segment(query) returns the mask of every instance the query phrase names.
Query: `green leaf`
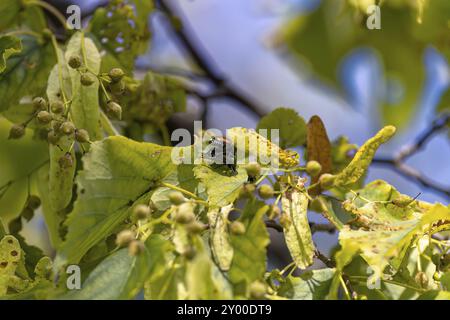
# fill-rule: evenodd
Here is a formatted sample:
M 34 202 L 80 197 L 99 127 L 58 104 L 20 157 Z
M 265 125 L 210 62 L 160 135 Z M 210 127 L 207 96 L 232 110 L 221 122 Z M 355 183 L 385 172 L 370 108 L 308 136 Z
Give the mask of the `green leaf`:
M 91 141 L 101 140 L 102 136 L 100 125 L 99 87 L 99 80 L 95 79 L 94 83 L 89 86 L 83 86 L 80 81 L 81 75 L 79 71 L 69 67 L 69 72 L 72 85 L 72 92 L 71 113 L 75 126 L 79 129 L 83 129 L 87 130 Z M 101 57 L 94 43 L 91 39 L 85 37 L 83 33 L 77 32 L 69 41 L 65 55 L 66 62 L 73 55 L 79 56 L 83 61 L 83 66 L 87 67 L 89 71 L 96 75 L 100 73 Z
M 53 145 L 49 146 L 50 156 L 49 187 L 50 208 L 56 213 L 66 208 L 71 203 L 74 179 L 76 168 L 76 162 L 75 153 L 73 149 L 69 152 L 73 142 L 73 138 L 67 137 L 61 137 L 57 147 Z M 63 159 L 68 159 L 64 161 L 71 161 L 72 164 L 62 165 Z
M 445 290 L 450 291 L 450 272 L 446 272 L 446 273 L 442 275 L 440 281 L 442 285 Z
M 246 232 L 242 235 L 231 235 L 231 242 L 234 249 L 234 254 L 232 263 L 228 273 L 230 280 L 234 285 L 242 282 L 249 284 L 256 280 L 262 280 L 266 271 L 267 247 L 270 242 L 269 235 L 264 222 L 263 218 L 269 207 L 262 202 L 255 199 L 252 199 L 247 203 L 239 220 L 246 226 Z
M 151 72 L 147 72 L 143 80 L 137 84 L 133 83 L 136 88 L 131 91 L 131 94 L 120 97 L 120 103 L 125 106 L 123 115 L 123 119 L 131 122 L 135 121 L 139 123 L 148 123 L 154 125 L 158 129 L 166 123 L 170 116 L 177 112 L 182 112 L 186 111 L 186 93 L 183 84 L 178 80 L 167 76 L 156 74 Z
M 145 299 L 178 299 L 178 289 L 177 285 L 183 281 L 182 277 L 184 274 L 184 270 L 179 264 L 175 264 L 172 253 L 174 250 L 173 244 L 168 241 L 165 241 L 163 246 L 159 246 L 152 251 L 153 266 L 150 275 L 148 276 L 144 285 L 144 295 Z
M 1 219 L 0 220 L 0 239 L 4 237 L 6 234 L 6 230 Z
M 288 276 L 280 287 L 277 294 L 291 299 L 300 300 L 325 300 L 330 290 L 331 284 L 336 271 L 335 269 L 329 268 L 325 269 L 313 270 L 305 272 L 300 277 Z
M 386 126 L 378 132 L 375 136 L 371 138 L 362 145 L 358 150 L 356 154 L 352 160 L 349 164 L 343 171 L 336 175 L 335 185 L 341 187 L 345 187 L 355 183 L 363 176 L 367 170 L 376 152 L 380 145 L 388 141 L 395 133 L 396 129 L 392 126 Z
M 175 235 L 172 241 L 174 242 L 178 252 L 183 253 L 183 247 L 189 246 L 194 249 L 195 253 L 194 257 L 186 259 L 179 255 L 174 258 L 165 259 L 161 264 L 161 272 L 157 275 L 148 280 L 145 286 L 145 299 L 230 299 L 232 296 L 232 290 L 230 284 L 213 262 L 206 242 L 199 236 L 194 236 L 190 237 L 183 226 L 177 226 L 175 230 Z
M 283 214 L 286 214 L 290 219 L 290 223 L 284 226 L 283 227 L 285 240 L 290 253 L 297 267 L 301 269 L 305 269 L 313 263 L 314 252 L 315 248 L 312 240 L 312 236 L 307 216 L 308 202 L 308 197 L 305 193 L 294 190 L 288 190 L 283 195 L 281 201 Z
M 0 22 L 0 32 L 4 32 L 13 27 L 18 28 L 25 29 L 29 29 L 36 32 L 40 33 L 47 27 L 47 23 L 46 18 L 41 7 L 28 3 L 28 1 L 7 0 L 3 0 L 0 4 L 0 11 L 2 18 Z
M 350 144 L 348 138 L 343 136 L 339 136 L 332 144 L 332 153 L 333 173 L 341 172 L 350 162 L 353 159 L 349 155 L 353 150 L 357 150 L 358 146 L 354 144 Z
M 226 271 L 229 269 L 233 258 L 233 248 L 230 242 L 230 237 L 228 231 L 227 225 L 228 221 L 228 215 L 232 209 L 232 205 L 228 205 L 219 209 L 217 208 L 210 209 L 208 212 L 208 217 L 210 229 L 210 242 L 211 248 L 214 258 L 221 270 Z
M 125 2 L 135 7 L 128 11 L 128 6 L 111 3 L 105 8 L 101 7 L 96 10 L 89 26 L 91 33 L 96 37 L 99 47 L 107 53 L 102 62 L 102 72 L 107 72 L 114 67 L 119 67 L 130 72 L 133 70 L 134 62 L 138 55 L 143 54 L 147 49 L 150 36 L 148 25 L 148 17 L 153 9 L 153 5 L 152 1 L 146 1 L 133 0 Z
M 48 219 L 49 216 L 60 214 L 62 210 L 66 208 L 71 203 L 73 189 L 74 179 L 76 168 L 76 163 L 75 152 L 73 147 L 74 137 L 65 135 L 60 138 L 57 145 L 49 144 L 49 153 L 50 163 L 48 183 L 48 193 L 49 205 L 48 209 L 53 212 L 45 215 L 49 225 L 52 225 Z M 65 63 L 62 51 L 58 49 L 58 64 L 54 66 L 50 74 L 46 93 L 50 104 L 56 101 L 61 101 L 61 92 L 64 91 L 70 99 L 70 89 L 71 83 L 68 68 Z M 47 177 L 42 177 L 45 179 L 42 183 L 44 184 Z M 53 240 L 56 241 L 55 236 L 53 236 Z M 72 163 L 70 166 L 70 160 Z
M 6 68 L 6 64 L 9 57 L 22 51 L 22 46 L 21 41 L 19 38 L 11 36 L 4 36 L 0 37 L 0 53 L 1 57 L 0 62 L 0 75 Z
M 201 238 L 197 237 L 194 241 L 197 252 L 194 258 L 186 263 L 186 286 L 188 293 L 188 299 L 192 299 L 196 300 L 201 299 L 209 300 L 214 299 L 230 299 L 232 296 L 230 286 L 220 271 L 215 268 L 212 260 L 211 259 Z
M 92 143 L 90 152 L 83 159 L 84 168 L 77 176 L 78 197 L 75 206 L 66 223 L 68 227 L 68 233 L 59 253 L 58 263 L 76 263 L 88 250 L 102 239 L 106 238 L 114 229 L 118 225 L 130 215 L 135 204 L 148 202 L 153 192 L 159 187 L 161 182 L 166 178 L 173 182 L 173 174 L 177 172 L 177 166 L 172 162 L 171 155 L 172 148 L 160 146 L 148 143 L 140 143 L 121 137 L 111 137 L 100 142 Z
M 8 63 L 5 70 L 0 75 L 0 100 L 3 102 L 0 107 L 0 112 L 4 111 L 13 106 L 18 105 L 21 98 L 28 96 L 35 96 L 41 94 L 45 89 L 47 81 L 48 75 L 55 62 L 55 54 L 51 43 L 47 42 L 42 44 L 32 37 L 26 36 L 22 38 L 22 46 L 23 48 L 21 52 L 9 57 Z
M 28 123 L 27 128 L 31 129 L 35 129 L 41 127 L 37 122 L 35 115 L 36 110 L 31 103 L 20 103 L 22 104 L 15 105 L 11 107 L 2 113 L 2 116 L 12 123 Z
M 261 119 L 256 130 L 267 129 L 267 137 L 270 141 L 272 139 L 270 130 L 275 129 L 279 130 L 279 144 L 282 149 L 302 146 L 306 141 L 306 124 L 303 118 L 299 116 L 297 112 L 292 109 L 284 108 L 277 108 Z
M 73 291 L 63 297 L 64 299 L 89 300 L 101 300 L 130 299 L 134 298 L 144 286 L 144 282 L 159 268 L 161 262 L 160 258 L 164 255 L 164 251 L 170 248 L 169 242 L 158 235 L 148 237 L 145 243 L 145 248 L 143 252 L 137 256 L 130 256 L 127 249 L 122 249 L 103 260 L 92 272 L 82 285 L 82 289 L 78 291 Z
M 146 300 L 182 300 L 187 298 L 186 288 L 185 281 L 186 269 L 183 264 L 175 264 L 172 260 L 172 264 L 168 265 L 163 270 L 164 272 L 158 277 L 146 282 L 145 287 L 144 296 Z
M 173 185 L 177 186 L 185 190 L 192 191 L 196 191 L 199 196 L 203 196 L 203 186 L 199 185 L 197 180 L 194 175 L 194 165 L 179 165 L 164 178 L 164 182 Z M 169 199 L 169 195 L 173 192 L 173 189 L 166 187 L 160 187 L 152 193 L 151 200 L 152 202 L 159 211 L 163 211 L 171 207 L 172 204 Z
M 0 117 L 0 186 L 7 184 L 10 180 L 14 182 L 4 189 L 0 190 L 0 216 L 3 220 L 6 226 L 11 219 L 17 217 L 22 210 L 28 194 L 28 185 L 27 176 L 32 172 L 44 164 L 48 159 L 48 148 L 45 142 L 33 139 L 31 132 L 29 129 L 26 134 L 21 140 L 8 140 L 8 133 L 12 124 Z M 34 181 L 35 177 L 33 174 L 30 181 Z
M 31 30 L 44 36 L 42 31 L 48 27 L 46 12 L 45 13 L 42 7 L 35 5 L 25 5 L 21 11 L 19 15 L 19 19 L 18 23 L 22 28 L 24 27 Z
M 56 212 L 53 208 L 52 202 L 50 195 L 50 177 L 49 179 L 50 165 L 45 165 L 36 173 L 38 194 L 41 200 L 42 204 L 41 208 L 49 235 L 50 241 L 53 247 L 54 248 L 58 248 L 62 241 L 60 230 L 61 224 L 65 216 L 60 212 Z M 69 191 L 72 192 L 72 188 L 71 187 Z M 70 193 L 71 197 L 72 193 Z
M 194 171 L 195 177 L 205 185 L 209 203 L 212 206 L 225 206 L 233 202 L 238 198 L 241 187 L 248 179 L 245 169 L 240 167 L 237 168 L 238 174 L 236 175 L 229 175 L 225 169 L 217 168 L 213 168 L 205 165 L 195 166 Z

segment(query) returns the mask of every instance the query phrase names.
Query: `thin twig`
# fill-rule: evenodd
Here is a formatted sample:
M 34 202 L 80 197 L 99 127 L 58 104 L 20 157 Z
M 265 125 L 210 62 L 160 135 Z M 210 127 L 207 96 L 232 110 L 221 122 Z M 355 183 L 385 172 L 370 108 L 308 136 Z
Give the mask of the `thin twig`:
M 429 189 L 446 196 L 450 199 L 450 187 L 445 187 L 431 180 L 419 171 L 406 164 L 405 161 L 415 154 L 422 150 L 428 141 L 436 134 L 447 127 L 450 120 L 450 113 L 443 113 L 434 121 L 430 127 L 417 137 L 413 143 L 401 149 L 402 150 L 391 158 L 376 158 L 373 160 L 373 164 L 388 166 L 406 178 Z
M 429 140 L 437 133 L 442 129 L 443 129 L 447 126 L 450 119 L 450 113 L 442 113 L 438 118 L 433 121 L 431 126 L 424 131 L 424 132 L 420 134 L 412 144 L 405 147 L 400 151 L 394 159 L 397 162 L 404 162 L 410 157 L 422 149 Z
M 323 223 L 325 224 L 310 222 L 309 224 L 311 231 L 313 234 L 317 232 L 324 232 L 332 234 L 333 233 L 337 231 L 335 226 L 331 224 L 329 224 Z M 267 228 L 271 228 L 279 232 L 283 232 L 283 227 L 279 224 L 273 220 L 269 220 L 265 222 L 265 224 Z
M 174 19 L 182 16 L 182 13 L 177 10 L 175 6 L 170 4 L 170 1 L 164 0 L 158 0 L 156 3 L 161 12 L 167 17 L 170 22 L 170 26 L 182 47 L 187 52 L 194 62 L 214 85 L 217 89 L 213 92 L 221 92 L 215 96 L 232 100 L 238 103 L 259 117 L 262 117 L 265 113 L 255 103 L 245 96 L 237 89 L 231 86 L 223 74 L 218 71 L 211 57 L 206 52 L 194 34 L 191 28 L 189 28 L 185 18 L 182 27 L 173 24 Z
M 335 262 L 333 261 L 322 253 L 317 249 L 315 251 L 315 257 L 321 261 L 326 267 L 331 268 L 335 268 L 336 266 Z
M 325 232 L 331 234 L 335 233 L 337 231 L 336 227 L 332 224 L 326 223 L 318 223 L 310 222 L 310 225 L 311 231 L 313 234 L 317 232 Z
M 201 82 L 202 81 L 206 81 L 210 79 L 205 75 L 194 71 L 176 67 L 167 67 L 151 66 L 147 69 L 144 70 L 147 71 L 151 71 L 157 73 L 165 74 L 171 76 L 183 78 L 193 81 Z
M 269 221 L 265 221 L 265 224 L 267 228 L 271 228 L 279 232 L 283 232 L 283 227 L 274 221 L 270 220 Z

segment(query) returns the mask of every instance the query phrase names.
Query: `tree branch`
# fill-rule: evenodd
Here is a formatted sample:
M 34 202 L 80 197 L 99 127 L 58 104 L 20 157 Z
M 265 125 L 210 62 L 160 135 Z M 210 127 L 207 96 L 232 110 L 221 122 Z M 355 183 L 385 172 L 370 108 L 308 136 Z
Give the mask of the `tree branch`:
M 325 223 L 318 223 L 310 222 L 309 224 L 311 231 L 312 235 L 313 234 L 317 232 L 324 232 L 332 234 L 333 233 L 337 231 L 336 227 L 334 225 Z M 270 220 L 265 222 L 267 228 L 271 228 L 279 232 L 283 232 L 283 227 L 279 224 L 272 220 Z
M 267 228 L 271 228 L 279 232 L 283 232 L 283 227 L 274 221 L 265 221 L 266 226 Z
M 450 113 L 442 113 L 432 124 L 432 125 L 416 138 L 414 142 L 404 147 L 392 158 L 376 158 L 373 160 L 373 164 L 388 166 L 406 178 L 431 190 L 444 195 L 450 199 L 450 187 L 444 187 L 426 177 L 419 171 L 406 164 L 405 161 L 424 148 L 427 142 L 436 134 L 448 126 L 450 119 Z
M 164 0 L 157 0 L 156 3 L 157 7 L 167 18 L 170 23 L 171 28 L 178 41 L 196 64 L 215 87 L 213 98 L 223 98 L 232 100 L 238 103 L 259 117 L 261 117 L 265 114 L 260 107 L 231 85 L 223 74 L 219 72 L 217 67 L 214 63 L 212 58 L 208 55 L 196 37 L 191 28 L 188 28 L 187 23 L 184 18 L 183 26 L 180 26 L 174 22 L 183 14 L 177 10 L 176 6 L 171 4 L 170 1 Z
M 337 231 L 336 227 L 332 224 L 326 223 L 318 223 L 310 222 L 310 226 L 312 234 L 316 233 L 317 232 L 325 232 L 331 234 L 335 233 Z

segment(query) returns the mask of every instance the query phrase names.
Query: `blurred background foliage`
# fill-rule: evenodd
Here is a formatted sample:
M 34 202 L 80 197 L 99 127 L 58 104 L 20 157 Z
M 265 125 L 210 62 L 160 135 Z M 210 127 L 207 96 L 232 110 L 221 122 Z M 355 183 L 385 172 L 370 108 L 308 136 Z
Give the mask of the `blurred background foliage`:
M 425 67 L 419 63 L 428 46 L 433 45 L 446 57 L 450 57 L 450 40 L 449 36 L 450 2 L 445 0 L 422 1 L 398 0 L 377 1 L 373 0 L 324 0 L 313 12 L 299 15 L 291 19 L 282 30 L 279 41 L 286 44 L 290 52 L 305 60 L 305 64 L 322 79 L 342 89 L 337 68 L 356 51 L 366 47 L 366 53 L 376 60 L 382 72 L 378 83 L 373 86 L 377 101 L 382 109 L 383 121 L 401 127 L 407 125 L 417 107 L 425 77 Z M 377 14 L 370 6 L 379 3 L 381 5 L 378 18 L 381 29 L 369 29 L 366 23 L 371 15 Z M 448 97 L 441 102 L 441 109 L 449 107 Z

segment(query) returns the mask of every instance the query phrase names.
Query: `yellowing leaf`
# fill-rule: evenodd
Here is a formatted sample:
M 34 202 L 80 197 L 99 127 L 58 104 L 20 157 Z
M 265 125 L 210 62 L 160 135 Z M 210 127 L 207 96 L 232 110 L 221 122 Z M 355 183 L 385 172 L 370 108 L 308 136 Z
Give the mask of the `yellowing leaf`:
M 381 144 L 387 142 L 395 133 L 396 129 L 392 126 L 386 126 L 378 132 L 375 136 L 371 138 L 360 147 L 357 152 L 353 159 L 349 164 L 343 171 L 336 175 L 335 185 L 340 187 L 344 187 L 357 182 L 364 175 L 368 168 L 377 150 Z
M 281 201 L 283 214 L 286 214 L 290 219 L 290 223 L 284 226 L 284 236 L 287 246 L 294 261 L 298 268 L 305 269 L 313 263 L 314 250 L 314 246 L 307 216 L 308 198 L 306 194 L 295 190 L 288 190 L 283 195 Z
M 6 295 L 8 288 L 11 284 L 12 279 L 13 279 L 20 260 L 22 259 L 22 251 L 19 242 L 13 236 L 7 235 L 0 240 L 0 297 Z
M 341 269 L 350 262 L 353 255 L 359 252 L 372 269 L 373 273 L 371 280 L 375 280 L 381 277 L 386 266 L 391 265 L 394 269 L 398 268 L 408 249 L 414 240 L 441 230 L 450 228 L 450 209 L 440 204 L 436 204 L 432 206 L 414 202 L 406 207 L 399 207 L 393 204 L 392 200 L 398 196 L 398 192 L 384 182 L 377 181 L 358 192 L 362 198 L 353 202 L 353 212 L 357 217 L 352 223 L 357 229 L 346 226 L 340 232 L 339 239 L 342 249 L 336 254 L 337 267 Z
M 297 166 L 299 163 L 299 156 L 296 152 L 288 150 L 284 150 L 264 137 L 258 134 L 255 130 L 238 127 L 227 129 L 227 136 L 234 144 L 237 149 L 238 155 L 238 160 L 240 159 L 239 152 L 241 152 L 246 155 L 245 159 L 250 158 L 258 161 L 261 165 L 268 166 L 277 167 L 279 166 L 288 168 Z M 241 159 L 244 159 L 243 155 Z

